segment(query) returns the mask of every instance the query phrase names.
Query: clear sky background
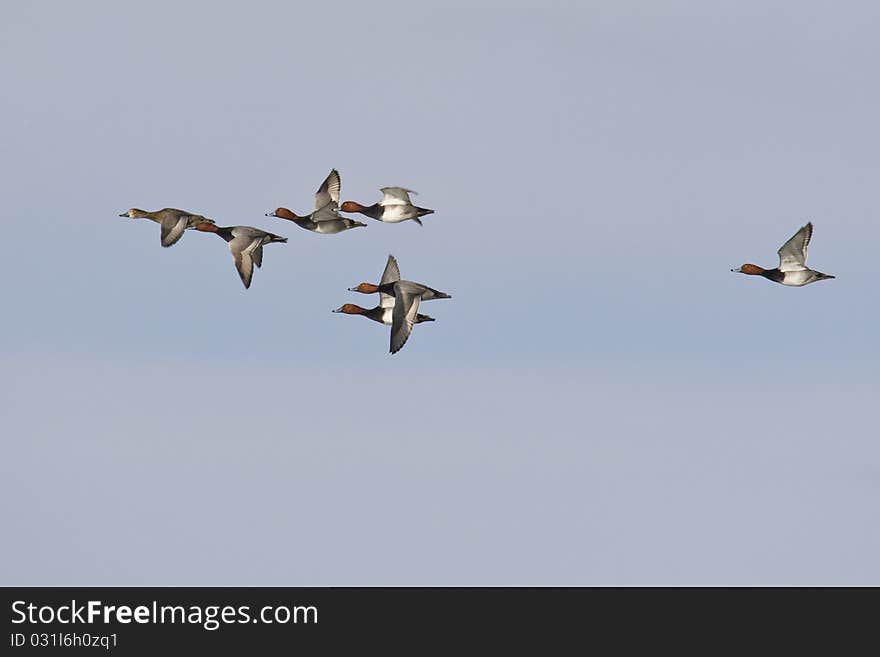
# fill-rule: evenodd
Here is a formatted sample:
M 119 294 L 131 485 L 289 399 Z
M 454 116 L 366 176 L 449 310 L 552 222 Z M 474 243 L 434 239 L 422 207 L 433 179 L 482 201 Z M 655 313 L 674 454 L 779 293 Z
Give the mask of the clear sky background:
M 0 331 L 2 457 L 0 463 L 1 583 L 31 585 L 657 584 L 880 584 L 880 505 L 878 237 L 880 7 L 875 2 L 609 1 L 552 5 L 412 3 L 399 10 L 331 3 L 5 2 L 0 9 L 0 161 L 6 270 Z M 417 203 L 437 210 L 423 225 L 378 223 L 334 236 L 319 236 L 264 214 L 280 205 L 310 211 L 315 189 L 333 166 L 341 172 L 343 198 L 373 203 L 384 185 L 418 189 Z M 375 302 L 345 288 L 377 278 L 392 252 L 405 276 L 454 295 L 422 306 L 437 322 L 417 327 L 403 351 L 391 357 L 385 326 L 329 312 L 344 302 Z M 269 246 L 247 292 L 221 239 L 190 231 L 171 249 L 161 249 L 157 225 L 116 216 L 129 207 L 183 207 L 227 225 L 254 225 L 289 237 L 289 243 Z M 729 272 L 746 261 L 773 268 L 778 247 L 809 219 L 815 224 L 809 264 L 838 278 L 797 289 Z

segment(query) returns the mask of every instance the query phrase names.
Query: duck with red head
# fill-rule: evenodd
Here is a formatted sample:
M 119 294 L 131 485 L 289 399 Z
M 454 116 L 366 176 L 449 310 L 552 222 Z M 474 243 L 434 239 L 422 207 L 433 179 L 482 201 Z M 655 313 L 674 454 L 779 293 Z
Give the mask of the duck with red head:
M 377 322 L 388 326 L 392 326 L 393 307 L 389 307 L 377 306 L 371 309 L 365 309 L 355 304 L 347 303 L 330 312 L 354 315 L 360 315 Z M 422 314 L 418 313 L 414 323 L 433 322 L 435 318 Z
M 417 294 L 422 301 L 430 300 L 451 298 L 451 295 L 412 281 L 398 280 L 400 281 L 385 283 L 379 285 L 363 282 L 348 290 L 366 294 L 380 293 L 396 297 L 396 293 L 399 288 L 408 294 Z
M 341 217 L 337 212 L 341 184 L 341 180 L 337 170 L 333 169 L 319 188 L 315 195 L 315 209 L 309 215 L 299 216 L 287 208 L 281 207 L 266 215 L 288 220 L 307 230 L 321 234 L 335 234 L 353 228 L 367 226 L 364 223 Z
M 401 280 L 398 264 L 395 258 L 389 254 L 379 285 L 362 282 L 349 290 L 367 294 L 379 293 L 380 305 L 371 310 L 365 310 L 353 304 L 348 304 L 335 311 L 350 314 L 376 315 L 370 318 L 391 325 L 390 351 L 393 355 L 404 346 L 415 324 L 434 319 L 418 313 L 420 302 L 424 300 L 451 298 L 451 296 L 424 285 L 410 281 Z
M 813 223 L 809 222 L 800 229 L 778 250 L 779 266 L 773 269 L 765 269 L 749 262 L 731 271 L 750 275 L 758 275 L 783 285 L 800 287 L 821 280 L 832 279 L 836 277 L 806 267 L 807 250 L 813 231 Z
M 416 194 L 414 191 L 399 187 L 385 187 L 380 190 L 383 194 L 382 200 L 369 206 L 365 206 L 355 201 L 345 201 L 340 207 L 340 211 L 352 213 L 361 213 L 374 219 L 388 223 L 398 223 L 410 219 L 422 226 L 420 217 L 434 213 L 434 210 L 418 207 L 412 204 L 409 194 Z
M 259 229 L 248 226 L 239 226 L 223 227 L 210 223 L 199 223 L 195 227 L 198 231 L 215 233 L 227 242 L 239 275 L 246 289 L 250 287 L 254 266 L 261 268 L 263 253 L 263 245 L 278 242 L 285 243 L 288 239 Z

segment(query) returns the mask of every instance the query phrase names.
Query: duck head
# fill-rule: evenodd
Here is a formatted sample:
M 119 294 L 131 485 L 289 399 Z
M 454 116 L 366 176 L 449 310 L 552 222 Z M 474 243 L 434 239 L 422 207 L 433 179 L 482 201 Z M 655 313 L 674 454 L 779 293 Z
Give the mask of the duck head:
M 351 314 L 363 314 L 365 311 L 365 309 L 359 306 L 354 304 L 347 303 L 330 312 L 336 313 Z
M 747 263 L 738 268 L 731 269 L 732 272 L 741 273 L 749 275 L 760 275 L 766 271 L 762 268 L 753 264 Z
M 294 213 L 289 209 L 282 207 L 278 207 L 274 212 L 266 213 L 265 216 L 269 216 L 291 220 L 294 220 L 300 218 Z
M 365 294 L 372 294 L 378 292 L 378 286 L 366 282 L 362 282 L 356 286 L 348 289 L 350 291 L 354 291 L 359 292 Z
M 367 209 L 366 207 L 354 201 L 345 201 L 339 208 L 342 212 L 354 213 L 361 212 Z

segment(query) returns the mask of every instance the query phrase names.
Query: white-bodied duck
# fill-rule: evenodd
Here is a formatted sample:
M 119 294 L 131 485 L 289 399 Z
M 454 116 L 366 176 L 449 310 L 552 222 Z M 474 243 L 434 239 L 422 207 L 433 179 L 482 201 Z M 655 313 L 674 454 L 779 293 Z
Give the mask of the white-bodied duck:
M 422 226 L 421 217 L 435 212 L 431 209 L 421 208 L 412 204 L 409 194 L 416 194 L 415 191 L 399 187 L 385 187 L 380 189 L 383 194 L 382 200 L 369 206 L 364 206 L 354 201 L 346 201 L 339 207 L 343 212 L 360 213 L 383 222 L 396 223 L 411 219 Z
M 806 265 L 807 251 L 813 230 L 812 222 L 810 222 L 801 228 L 778 250 L 779 264 L 777 268 L 771 269 L 765 269 L 753 264 L 748 263 L 730 271 L 751 275 L 760 275 L 774 282 L 789 286 L 803 286 L 821 280 L 832 279 L 836 276 L 826 274 L 810 269 Z

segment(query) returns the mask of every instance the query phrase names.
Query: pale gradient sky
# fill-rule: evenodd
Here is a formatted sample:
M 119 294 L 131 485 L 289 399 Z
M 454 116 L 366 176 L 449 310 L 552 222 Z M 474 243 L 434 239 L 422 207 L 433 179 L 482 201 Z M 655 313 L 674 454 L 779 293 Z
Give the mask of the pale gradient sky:
M 4 3 L 0 9 L 0 161 L 7 249 L 0 354 L 2 584 L 54 585 L 591 584 L 880 584 L 880 442 L 875 418 L 880 389 L 875 245 L 878 237 L 880 7 L 871 2 L 608 2 L 535 5 L 421 3 L 399 12 L 341 4 L 251 3 Z M 416 188 L 418 204 L 436 209 L 423 226 L 378 224 L 334 236 L 318 236 L 263 214 L 281 205 L 303 212 L 332 166 L 342 173 L 342 198 L 371 203 L 385 184 Z M 345 288 L 378 277 L 390 252 L 405 275 L 454 295 L 422 307 L 438 321 L 418 327 L 401 353 L 388 355 L 388 328 L 329 312 L 344 302 L 371 303 Z M 289 237 L 289 244 L 267 246 L 250 290 L 244 291 L 222 240 L 190 231 L 171 249 L 160 248 L 157 225 L 116 217 L 128 207 L 185 207 L 226 225 L 251 224 Z M 838 279 L 794 290 L 728 271 L 746 261 L 774 267 L 777 248 L 809 219 L 816 225 L 808 262 Z

